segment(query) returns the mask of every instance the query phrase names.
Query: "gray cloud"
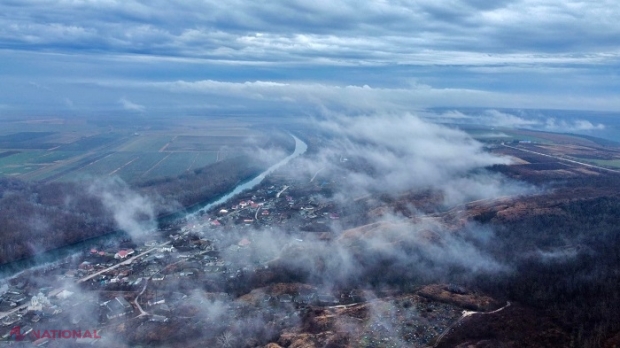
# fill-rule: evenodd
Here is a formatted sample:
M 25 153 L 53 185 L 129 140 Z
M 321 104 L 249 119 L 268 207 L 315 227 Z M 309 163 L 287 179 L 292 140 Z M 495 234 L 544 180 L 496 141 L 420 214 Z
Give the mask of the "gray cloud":
M 124 98 L 119 99 L 119 104 L 126 110 L 131 111 L 144 112 L 146 108 L 145 106 L 135 103 L 123 97 Z
M 573 53 L 577 49 L 586 49 L 593 53 L 617 54 L 615 39 L 620 33 L 620 29 L 615 20 L 618 14 L 612 0 L 586 4 L 576 1 L 558 2 L 520 0 L 496 2 L 489 6 L 470 1 L 455 1 L 448 3 L 425 1 L 410 3 L 395 1 L 374 2 L 362 4 L 354 1 L 323 2 L 279 1 L 261 5 L 245 1 L 188 1 L 181 4 L 172 2 L 116 1 L 70 2 L 58 0 L 46 3 L 32 2 L 5 2 L 0 8 L 3 13 L 16 13 L 20 15 L 0 18 L 0 39 L 9 47 L 20 49 L 46 49 L 55 47 L 65 50 L 83 49 L 127 53 L 138 52 L 177 56 L 214 57 L 219 59 L 262 60 L 307 60 L 313 57 L 330 57 L 335 61 L 406 62 L 409 55 L 422 55 L 426 53 L 475 52 L 505 54 L 509 60 L 512 53 Z M 451 62 L 461 64 L 456 55 Z
M 79 103 L 76 113 L 100 109 L 124 94 L 141 101 L 119 102 L 122 108 L 151 113 L 223 109 L 285 112 L 327 108 L 350 112 L 404 112 L 431 106 L 505 108 L 570 108 L 614 111 L 620 109 L 617 79 L 613 78 L 620 61 L 616 40 L 620 33 L 617 8 L 612 1 L 585 3 L 573 0 L 560 3 L 546 0 L 508 0 L 484 4 L 479 1 L 458 0 L 445 3 L 429 1 L 404 2 L 395 0 L 363 3 L 347 0 L 332 2 L 279 1 L 266 3 L 236 0 L 225 2 L 191 0 L 178 3 L 163 1 L 55 1 L 43 2 L 34 1 L 2 2 L 0 12 L 13 15 L 0 17 L 0 63 L 8 68 L 1 103 L 26 113 L 34 108 L 68 110 L 62 101 L 68 96 Z M 18 89 L 24 80 L 33 80 L 52 89 L 44 93 Z M 207 102 L 199 93 L 212 96 Z
M 524 128 L 557 132 L 585 132 L 598 131 L 606 129 L 606 125 L 582 119 L 564 119 L 560 116 L 552 116 L 553 112 L 525 112 L 503 111 L 491 109 L 484 111 L 464 113 L 457 110 L 446 111 L 439 114 L 431 113 L 425 114 L 429 119 L 441 122 L 468 124 L 475 124 L 494 127 L 517 128 Z
M 100 198 L 106 209 L 111 212 L 117 227 L 130 235 L 133 240 L 137 241 L 141 241 L 149 237 L 149 234 L 153 233 L 157 226 L 154 206 L 150 199 L 135 192 L 125 183 L 117 177 L 109 179 L 102 179 L 93 182 L 89 188 L 89 193 Z

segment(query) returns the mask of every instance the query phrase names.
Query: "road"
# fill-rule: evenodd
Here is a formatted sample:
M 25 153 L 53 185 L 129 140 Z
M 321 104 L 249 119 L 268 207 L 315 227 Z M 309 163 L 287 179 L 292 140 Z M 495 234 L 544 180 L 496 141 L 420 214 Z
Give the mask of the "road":
M 313 176 L 310 181 L 311 182 L 313 182 L 318 174 L 324 169 L 326 168 L 324 167 L 323 167 L 318 170 L 317 171 Z
M 127 265 L 129 264 L 135 259 L 145 255 L 155 250 L 171 243 L 170 241 L 165 243 L 164 243 L 154 247 L 148 250 L 136 255 L 124 261 L 117 264 L 104 269 L 90 275 L 84 277 L 78 280 L 77 283 L 80 283 L 89 280 L 98 275 L 105 273 L 122 265 Z
M 288 188 L 290 187 L 285 185 L 283 189 L 276 194 L 276 198 L 279 198 L 282 193 Z
M 557 156 L 555 156 L 539 152 L 528 150 L 521 148 L 510 146 L 505 144 L 501 144 L 505 147 L 517 150 L 524 152 L 543 156 L 555 159 L 561 161 L 563 161 L 584 166 L 601 170 L 615 173 L 620 174 L 620 170 L 615 170 L 599 166 L 581 162 Z
M 150 314 L 146 312 L 145 312 L 140 305 L 138 301 L 140 296 L 144 293 L 147 287 L 148 283 L 148 279 L 144 278 L 145 282 L 145 284 L 143 288 L 139 294 L 136 297 L 134 301 L 134 302 L 140 313 L 138 316 L 139 317 Z
M 111 270 L 117 268 L 122 265 L 130 264 L 133 260 L 149 253 L 157 249 L 166 245 L 170 244 L 172 242 L 166 242 L 141 253 L 130 258 L 122 262 L 92 274 L 77 280 L 77 284 L 88 280 L 98 275 L 102 274 Z M 0 319 L 12 314 L 20 310 L 28 307 L 28 303 L 17 307 L 9 311 L 5 312 L 0 312 Z M 142 310 L 138 304 L 138 309 L 145 314 L 140 314 L 143 315 L 149 314 Z M 141 293 L 147 288 L 145 283 L 145 287 Z
M 12 314 L 19 311 L 20 310 L 28 307 L 29 303 L 26 303 L 11 310 L 6 312 L 0 312 L 0 319 L 4 319 L 3 318 Z
M 439 336 L 437 338 L 433 347 L 437 347 L 441 341 L 445 336 L 447 334 L 451 331 L 451 329 L 458 325 L 466 318 L 473 315 L 477 314 L 481 315 L 485 315 L 497 313 L 503 310 L 511 305 L 510 300 L 509 302 L 508 300 L 506 305 L 496 310 L 489 312 L 464 311 L 463 312 L 462 316 L 455 322 L 451 325 Z

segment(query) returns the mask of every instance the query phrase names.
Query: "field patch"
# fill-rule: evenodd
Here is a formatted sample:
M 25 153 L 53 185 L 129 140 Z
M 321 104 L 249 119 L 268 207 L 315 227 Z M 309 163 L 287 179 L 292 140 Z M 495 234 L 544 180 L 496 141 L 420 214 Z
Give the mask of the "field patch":
M 64 145 L 59 148 L 59 150 L 66 151 L 89 151 L 101 147 L 108 145 L 112 145 L 113 143 L 121 140 L 123 138 L 119 134 L 109 133 L 99 134 L 83 138 L 74 142 L 70 144 Z
M 145 175 L 144 175 L 143 179 L 150 179 L 178 175 L 190 169 L 195 160 L 201 153 L 169 153 L 167 157 L 162 161 L 160 162 Z
M 204 167 L 211 164 L 216 162 L 219 158 L 220 162 L 223 158 L 220 153 L 219 157 L 217 152 L 201 152 L 203 153 L 198 153 L 190 169 L 191 170 L 193 170 Z
M 135 160 L 123 167 L 114 174 L 120 176 L 124 180 L 128 182 L 133 182 L 137 181 L 154 166 L 167 156 L 167 154 L 158 152 L 148 152 L 144 153 L 133 153 L 135 156 Z
M 37 150 L 32 151 L 16 152 L 11 155 L 0 158 L 0 168 L 7 167 L 25 166 L 30 165 L 37 163 L 36 159 L 45 154 L 45 151 Z
M 7 157 L 21 152 L 19 151 L 11 150 L 13 151 L 8 151 L 0 152 L 0 158 Z
M 173 152 L 209 151 L 218 151 L 224 148 L 235 148 L 241 146 L 248 146 L 247 139 L 248 138 L 236 136 L 177 136 L 168 146 L 165 150 Z
M 0 136 L 0 143 L 11 142 L 21 142 L 30 141 L 44 137 L 55 133 L 51 132 L 19 132 L 17 133 Z
M 57 145 L 49 140 L 50 136 L 55 133 L 51 132 L 19 132 L 16 133 L 0 136 L 0 148 L 9 149 L 48 149 Z
M 223 117 L 194 117 L 154 120 L 150 124 L 135 123 L 131 120 L 108 118 L 29 119 L 18 122 L 0 123 L 0 169 L 0 175 L 15 176 L 25 180 L 46 181 L 62 181 L 115 175 L 131 183 L 163 177 L 172 177 L 213 164 L 239 155 L 244 148 L 269 145 L 270 137 L 257 129 L 257 124 L 263 124 L 264 120 L 249 119 L 241 117 L 227 116 Z
M 119 151 L 136 152 L 156 152 L 161 150 L 175 137 L 168 135 L 141 135 L 136 137 L 132 140 L 120 148 L 119 147 Z
M 620 168 L 620 159 L 608 160 L 593 159 L 589 159 L 588 162 L 591 162 L 595 164 L 603 167 L 614 168 Z

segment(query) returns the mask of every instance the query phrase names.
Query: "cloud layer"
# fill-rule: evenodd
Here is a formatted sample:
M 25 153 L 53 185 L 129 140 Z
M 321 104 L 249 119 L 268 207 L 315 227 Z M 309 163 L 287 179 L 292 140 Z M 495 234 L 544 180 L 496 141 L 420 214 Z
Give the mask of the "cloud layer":
M 80 112 L 105 109 L 156 112 L 165 105 L 171 111 L 230 107 L 230 100 L 219 103 L 204 102 L 197 92 L 233 98 L 244 92 L 240 108 L 277 110 L 282 100 L 291 108 L 297 101 L 332 102 L 344 99 L 344 107 L 351 107 L 351 99 L 376 109 L 386 104 L 404 109 L 432 106 L 458 106 L 564 108 L 619 110 L 620 102 L 616 92 L 620 87 L 617 72 L 620 65 L 618 7 L 610 0 L 586 3 L 580 1 L 508 0 L 488 4 L 475 0 L 457 0 L 439 4 L 431 1 L 408 2 L 389 0 L 361 4 L 354 1 L 279 1 L 264 3 L 237 0 L 225 2 L 191 0 L 182 3 L 166 1 L 40 1 L 3 1 L 0 12 L 12 15 L 0 16 L 0 64 L 4 67 L 0 103 L 10 110 L 33 109 Z M 160 87 L 175 94 L 164 93 Z
M 333 2 L 276 1 L 265 4 L 238 0 L 225 2 L 209 1 L 186 1 L 182 3 L 165 1 L 37 1 L 3 2 L 1 12 L 17 14 L 0 19 L 0 35 L 5 47 L 24 49 L 39 49 L 90 50 L 189 57 L 206 57 L 225 60 L 292 61 L 312 59 L 348 63 L 404 62 L 449 63 L 473 53 L 465 64 L 498 59 L 491 57 L 485 58 L 474 53 L 489 53 L 507 55 L 501 61 L 517 61 L 546 60 L 572 62 L 606 59 L 605 53 L 618 53 L 616 39 L 620 34 L 616 19 L 619 13 L 614 1 L 599 1 L 595 3 L 521 0 L 501 1 L 488 4 L 472 0 L 459 0 L 440 4 L 430 1 L 405 2 L 399 1 L 382 1 L 363 4 L 348 0 Z M 585 49 L 598 55 L 576 55 L 572 53 Z

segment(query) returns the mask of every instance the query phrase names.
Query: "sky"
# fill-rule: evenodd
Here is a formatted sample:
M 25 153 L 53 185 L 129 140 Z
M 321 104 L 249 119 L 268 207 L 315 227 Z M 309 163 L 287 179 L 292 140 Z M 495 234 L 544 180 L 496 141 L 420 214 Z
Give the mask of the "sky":
M 383 112 L 413 112 L 430 108 L 515 108 L 620 111 L 620 4 L 614 0 L 587 1 L 515 0 L 417 0 L 337 1 L 333 0 L 239 1 L 186 0 L 177 2 L 156 0 L 3 0 L 0 9 L 0 116 L 39 114 L 61 116 L 115 112 L 148 115 L 235 113 L 303 116 L 328 110 L 356 114 Z

